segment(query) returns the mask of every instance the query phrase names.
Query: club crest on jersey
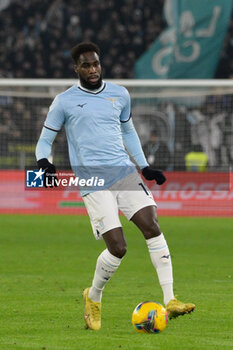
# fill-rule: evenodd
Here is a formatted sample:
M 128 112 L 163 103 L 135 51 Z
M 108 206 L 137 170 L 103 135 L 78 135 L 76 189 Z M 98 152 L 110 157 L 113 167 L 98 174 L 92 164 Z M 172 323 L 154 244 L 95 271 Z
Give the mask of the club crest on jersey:
M 118 100 L 118 97 L 113 97 L 111 98 L 105 98 L 108 100 L 113 104 L 113 107 L 115 105 L 115 101 Z

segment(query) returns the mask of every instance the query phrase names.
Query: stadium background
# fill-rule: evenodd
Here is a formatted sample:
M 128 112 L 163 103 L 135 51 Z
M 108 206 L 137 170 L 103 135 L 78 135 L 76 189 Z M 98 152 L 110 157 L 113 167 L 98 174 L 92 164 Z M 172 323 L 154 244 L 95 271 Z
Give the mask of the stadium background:
M 0 350 L 84 350 L 140 350 L 144 349 L 175 350 L 230 350 L 233 344 L 232 331 L 233 324 L 232 307 L 232 239 L 233 195 L 232 178 L 233 148 L 233 79 L 232 49 L 233 45 L 232 17 L 218 56 L 209 51 L 210 58 L 217 56 L 217 64 L 212 80 L 184 80 L 174 79 L 146 81 L 134 78 L 134 64 L 160 35 L 167 25 L 162 14 L 165 1 L 133 0 L 50 0 L 1 0 L 0 5 L 0 292 L 1 325 L 0 330 Z M 101 46 L 104 77 L 126 86 L 132 97 L 133 119 L 149 160 L 165 170 L 168 181 L 159 189 L 153 188 L 159 210 L 159 222 L 168 242 L 173 264 L 175 294 L 183 301 L 190 301 L 196 304 L 196 312 L 168 323 L 167 330 L 155 336 L 137 334 L 131 326 L 131 313 L 140 301 L 153 300 L 163 303 L 161 290 L 153 269 L 144 240 L 134 225 L 121 216 L 129 250 L 117 273 L 107 286 L 103 297 L 102 329 L 98 332 L 90 332 L 84 329 L 82 291 L 90 284 L 97 257 L 104 248 L 104 243 L 93 239 L 89 219 L 85 211 L 78 191 L 26 190 L 25 167 L 35 169 L 35 146 L 49 106 L 55 95 L 74 83 L 73 64 L 69 56 L 69 48 L 81 40 L 94 40 Z M 69 171 L 69 167 L 64 130 L 57 137 L 53 155 L 54 162 L 59 170 Z M 208 158 L 207 171 L 187 171 L 185 155 L 200 148 Z M 231 0 L 170 0 L 177 4 L 199 4 L 202 14 L 207 3 L 229 4 Z M 202 23 L 201 28 L 208 28 L 212 19 L 206 18 L 207 23 Z M 161 144 L 151 144 L 159 135 Z M 217 42 L 218 32 L 211 38 Z
M 1 114 L 0 141 L 1 195 L 0 209 L 2 212 L 85 213 L 79 194 L 55 192 L 51 195 L 43 193 L 25 191 L 24 167 L 35 168 L 34 150 L 49 106 L 57 93 L 62 91 L 75 82 L 75 77 L 69 51 L 71 47 L 81 40 L 91 40 L 98 43 L 102 52 L 103 75 L 107 79 L 111 79 L 126 86 L 131 93 L 133 118 L 145 152 L 151 164 L 168 172 L 168 184 L 159 192 L 159 188 L 154 188 L 156 198 L 160 199 L 160 214 L 179 215 L 232 215 L 232 197 L 229 171 L 233 162 L 233 120 L 232 115 L 233 87 L 230 83 L 233 71 L 232 54 L 232 31 L 233 21 L 231 17 L 221 50 L 215 72 L 215 86 L 200 81 L 199 86 L 186 85 L 177 80 L 178 86 L 168 82 L 164 85 L 158 80 L 151 85 L 141 80 L 134 83 L 134 64 L 159 36 L 166 26 L 163 14 L 164 1 L 151 2 L 147 1 L 139 2 L 131 0 L 123 1 L 66 1 L 58 0 L 50 2 L 34 0 L 30 1 L 5 1 L 0 12 L 1 26 L 1 42 L 0 46 L 1 58 L 0 110 Z M 198 149 L 208 156 L 207 177 L 199 177 L 190 185 L 189 175 L 185 173 L 188 169 L 186 155 Z M 57 137 L 53 154 L 54 162 L 59 170 L 69 169 L 66 139 L 64 131 Z M 222 196 L 218 190 L 224 182 L 228 184 L 227 191 Z M 214 183 L 208 180 L 208 173 L 216 173 L 220 174 L 214 179 Z M 19 78 L 35 78 L 33 82 L 20 81 Z M 44 85 L 38 79 L 54 79 Z M 208 188 L 204 196 L 202 188 Z M 64 80 L 58 84 L 58 78 Z M 9 78 L 17 78 L 16 79 L 10 82 Z
M 0 13 L 1 30 L 0 35 L 0 76 L 7 78 L 74 78 L 73 65 L 69 54 L 70 48 L 80 41 L 90 40 L 98 43 L 103 54 L 102 61 L 105 78 L 113 79 L 134 78 L 134 63 L 150 46 L 156 39 L 166 26 L 163 13 L 164 0 L 153 1 L 121 0 L 117 1 L 109 0 L 100 1 L 96 0 L 85 1 L 81 0 L 53 0 L 49 2 L 42 0 L 27 0 L 23 1 L 15 0 L 6 0 L 1 2 Z M 221 52 L 220 59 L 215 74 L 215 78 L 228 79 L 233 78 L 233 49 L 232 38 L 233 22 L 231 18 Z M 216 5 L 220 5 L 217 0 Z

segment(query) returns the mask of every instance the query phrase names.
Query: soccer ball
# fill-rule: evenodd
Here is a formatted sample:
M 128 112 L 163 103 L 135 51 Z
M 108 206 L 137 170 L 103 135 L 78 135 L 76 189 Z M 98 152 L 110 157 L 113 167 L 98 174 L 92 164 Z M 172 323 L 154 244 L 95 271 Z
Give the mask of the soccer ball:
M 160 304 L 156 302 L 148 301 L 144 302 L 141 302 L 141 303 L 137 305 L 132 314 L 132 323 L 134 328 L 137 332 L 144 333 L 157 333 L 161 332 L 165 329 L 167 325 L 168 317 L 166 309 Z

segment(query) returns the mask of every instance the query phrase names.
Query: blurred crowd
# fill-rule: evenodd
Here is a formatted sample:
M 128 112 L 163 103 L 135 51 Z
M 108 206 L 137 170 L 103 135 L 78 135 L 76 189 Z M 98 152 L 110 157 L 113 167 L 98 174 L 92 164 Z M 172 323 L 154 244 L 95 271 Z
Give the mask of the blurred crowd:
M 152 1 L 146 0 L 139 1 L 135 0 L 105 0 L 101 1 L 95 0 L 53 0 L 49 2 L 45 0 L 18 0 L 12 2 L 9 6 L 0 12 L 0 76 L 5 77 L 28 78 L 74 78 L 73 63 L 70 58 L 70 49 L 80 41 L 93 41 L 98 43 L 102 52 L 108 52 L 102 59 L 104 70 L 104 76 L 108 78 L 128 78 L 133 77 L 133 67 L 135 59 L 141 55 L 160 32 L 163 25 L 162 12 L 163 0 Z
M 0 77 L 29 78 L 74 78 L 73 63 L 70 57 L 70 48 L 82 41 L 93 41 L 98 43 L 102 52 L 107 54 L 102 56 L 102 63 L 104 70 L 104 77 L 109 78 L 133 78 L 133 69 L 135 61 L 150 45 L 158 36 L 165 26 L 162 15 L 164 0 L 151 1 L 147 0 L 101 0 L 92 0 L 86 1 L 80 0 L 24 0 L 4 0 L 7 5 L 4 9 L 0 9 Z M 233 54 L 233 20 L 224 45 L 221 59 L 216 74 L 216 78 L 233 78 L 233 64 L 232 60 Z

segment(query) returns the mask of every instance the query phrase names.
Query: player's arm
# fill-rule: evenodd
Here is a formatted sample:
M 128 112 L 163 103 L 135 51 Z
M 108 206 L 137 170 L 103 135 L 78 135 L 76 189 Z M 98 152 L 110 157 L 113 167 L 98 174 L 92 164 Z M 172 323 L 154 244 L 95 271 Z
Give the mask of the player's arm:
M 38 168 L 44 170 L 45 175 L 44 178 L 44 185 L 52 183 L 56 186 L 56 182 L 53 180 L 57 177 L 54 175 L 50 175 L 56 173 L 56 169 L 54 165 L 49 162 L 48 159 L 51 153 L 52 149 L 52 145 L 55 139 L 58 132 L 61 128 L 64 122 L 64 115 L 62 107 L 59 101 L 58 97 L 56 97 L 50 107 L 46 120 L 36 147 L 36 157 Z M 47 177 L 47 182 L 46 180 Z
M 151 168 L 148 163 L 145 156 L 143 151 L 141 145 L 138 135 L 134 127 L 131 117 L 130 97 L 128 91 L 124 88 L 122 96 L 124 99 L 125 103 L 124 107 L 120 116 L 121 126 L 122 135 L 124 144 L 127 150 L 131 156 L 140 168 L 144 177 L 148 180 L 154 180 L 160 185 L 162 184 L 167 180 L 163 173 L 159 170 Z
M 123 140 L 125 146 L 127 150 L 130 155 L 134 160 L 140 169 L 142 169 L 149 166 L 141 146 L 140 140 L 134 126 L 131 117 L 129 120 L 125 122 L 121 122 L 121 128 Z
M 155 169 L 151 168 L 148 163 L 146 159 L 143 151 L 141 145 L 138 135 L 135 129 L 131 117 L 128 121 L 124 122 L 121 123 L 121 128 L 124 145 L 131 156 L 140 168 L 142 171 L 143 176 L 148 180 L 156 180 L 157 184 L 161 185 L 162 184 L 166 181 L 166 177 L 164 175 L 162 171 Z
M 56 173 L 56 169 L 54 165 L 48 161 L 48 159 L 51 153 L 52 149 L 52 145 L 55 138 L 57 134 L 57 132 L 43 127 L 40 137 L 37 143 L 36 150 L 36 157 L 38 168 L 43 170 L 45 175 L 44 176 L 44 186 L 47 187 L 47 184 L 52 184 L 53 182 L 56 187 L 56 184 L 54 180 L 55 180 L 56 176 L 50 174 L 54 174 Z M 47 177 L 47 182 L 46 180 Z
M 53 141 L 54 141 L 57 134 L 57 132 L 50 129 L 48 129 L 45 127 L 43 127 L 42 131 L 36 146 L 36 153 L 35 151 L 37 161 L 44 158 L 48 159 L 48 158 L 50 155 L 51 154 Z

